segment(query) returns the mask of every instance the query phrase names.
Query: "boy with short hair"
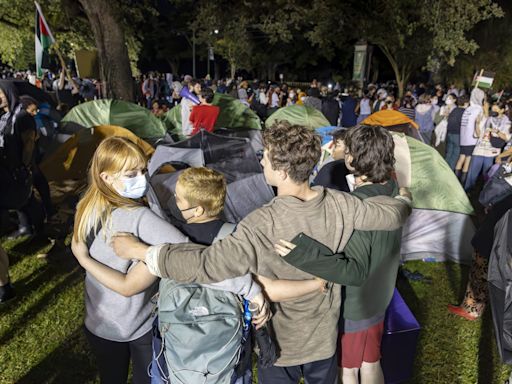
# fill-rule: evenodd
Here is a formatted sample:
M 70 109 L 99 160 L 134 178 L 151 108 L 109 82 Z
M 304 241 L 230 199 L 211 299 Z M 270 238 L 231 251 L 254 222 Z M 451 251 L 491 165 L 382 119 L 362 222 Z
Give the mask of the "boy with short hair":
M 208 88 L 202 88 L 199 97 L 201 104 L 193 107 L 190 116 L 190 121 L 193 125 L 193 129 L 190 135 L 194 135 L 202 129 L 204 129 L 209 132 L 213 132 L 215 124 L 220 112 L 220 108 L 211 104 L 213 101 L 214 93 L 212 89 Z
M 354 231 L 342 254 L 335 254 L 325 246 L 303 234 L 292 241 L 298 246 L 282 241 L 275 249 L 283 256 L 285 261 L 302 270 L 332 282 L 344 285 L 344 300 L 342 313 L 344 328 L 341 338 L 341 362 L 344 384 L 357 384 L 359 372 L 363 383 L 385 383 L 380 363 L 380 347 L 383 330 L 385 311 L 391 300 L 394 290 L 400 257 L 400 247 L 401 229 L 391 231 Z M 344 138 L 346 166 L 355 177 L 355 189 L 353 194 L 361 199 L 380 195 L 395 196 L 398 191 L 396 182 L 391 179 L 394 168 L 394 144 L 392 136 L 385 128 L 377 126 L 360 126 L 348 130 Z

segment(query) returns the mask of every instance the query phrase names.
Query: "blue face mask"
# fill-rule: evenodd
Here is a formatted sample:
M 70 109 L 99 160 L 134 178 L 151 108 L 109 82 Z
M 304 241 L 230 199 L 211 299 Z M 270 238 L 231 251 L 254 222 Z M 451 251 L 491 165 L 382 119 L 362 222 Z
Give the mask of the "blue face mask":
M 146 194 L 148 187 L 147 180 L 145 175 L 141 175 L 131 178 L 122 179 L 123 187 L 122 191 L 116 190 L 121 196 L 132 199 L 137 199 L 142 197 Z

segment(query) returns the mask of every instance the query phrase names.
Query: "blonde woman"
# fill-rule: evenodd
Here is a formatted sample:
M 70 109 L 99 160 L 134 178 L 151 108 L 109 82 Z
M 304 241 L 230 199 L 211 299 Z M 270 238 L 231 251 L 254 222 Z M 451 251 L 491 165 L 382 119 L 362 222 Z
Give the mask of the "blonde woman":
M 112 137 L 101 142 L 94 154 L 89 171 L 89 186 L 78 205 L 75 220 L 72 249 L 79 261 L 87 271 L 85 281 L 85 333 L 96 358 L 102 383 L 127 383 L 130 360 L 132 364 L 133 383 L 151 383 L 146 371 L 152 357 L 152 297 L 158 290 L 157 278 L 150 274 L 144 264 L 121 259 L 115 255 L 108 242 L 114 232 L 128 232 L 136 234 L 149 244 L 159 244 L 167 241 L 173 243 L 187 242 L 187 238 L 175 228 L 152 212 L 140 199 L 146 193 L 147 183 L 144 173 L 147 161 L 146 157 L 139 147 L 126 138 Z M 78 257 L 85 254 L 92 257 Z
M 130 359 L 133 365 L 133 383 L 150 383 L 147 370 L 152 358 L 152 324 L 154 319 L 151 315 L 154 308 L 151 298 L 158 291 L 157 278 L 150 274 L 145 264 L 122 260 L 115 255 L 108 241 L 114 233 L 123 232 L 137 236 L 150 245 L 187 242 L 187 238 L 173 226 L 159 217 L 143 204 L 141 200 L 147 189 L 147 182 L 144 174 L 147 160 L 139 147 L 126 138 L 112 137 L 103 141 L 94 154 L 89 172 L 89 187 L 78 205 L 72 247 L 73 253 L 81 265 L 86 269 L 85 296 L 86 305 L 85 332 L 97 361 L 102 383 L 126 383 Z M 260 287 L 249 275 L 227 279 L 209 287 L 238 294 L 257 304 L 261 313 L 253 319 L 255 324 L 262 325 L 268 320 L 269 313 Z

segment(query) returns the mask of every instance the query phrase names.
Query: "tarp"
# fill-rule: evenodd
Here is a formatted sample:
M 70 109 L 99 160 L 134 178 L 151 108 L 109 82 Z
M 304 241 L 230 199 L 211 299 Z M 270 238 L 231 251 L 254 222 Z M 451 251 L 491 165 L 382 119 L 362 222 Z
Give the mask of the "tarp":
M 261 130 L 261 123 L 257 114 L 237 99 L 225 94 L 215 93 L 212 104 L 220 107 L 220 112 L 215 125 L 215 129 L 226 128 L 240 130 L 238 129 L 246 130 L 250 129 Z M 164 124 L 169 131 L 177 136 L 181 139 L 185 138 L 182 132 L 181 109 L 181 105 L 177 105 L 168 112 L 167 112 L 163 119 Z
M 372 114 L 360 123 L 363 125 L 380 125 L 392 131 L 402 132 L 423 142 L 423 139 L 419 133 L 418 129 L 419 127 L 417 123 L 409 118 L 404 114 L 398 111 L 392 110 L 382 110 Z
M 331 125 L 325 116 L 318 110 L 312 107 L 301 105 L 293 105 L 285 107 L 279 109 L 267 118 L 264 125 L 268 128 L 276 121 L 285 120 L 294 125 L 301 125 L 313 130 L 319 128 L 329 126 Z
M 153 155 L 148 167 L 151 188 L 147 196 L 151 209 L 161 216 L 173 220 L 180 219 L 181 214 L 177 209 L 174 198 L 175 185 L 180 171 L 172 172 L 161 172 L 162 166 L 169 164 L 176 169 L 190 167 L 206 166 L 220 172 L 226 177 L 227 185 L 227 193 L 224 212 L 224 218 L 228 221 L 234 223 L 238 222 L 255 209 L 270 201 L 274 196 L 272 189 L 266 184 L 259 161 L 248 139 L 227 137 L 210 133 L 203 130 L 191 138 L 172 145 L 159 145 Z
M 427 257 L 433 257 L 440 261 L 451 260 L 459 263 L 470 264 L 472 255 L 471 240 L 475 231 L 470 215 L 474 213 L 472 205 L 455 175 L 446 162 L 435 149 L 413 138 L 402 133 L 392 132 L 395 144 L 395 173 L 400 186 L 409 187 L 413 197 L 413 211 L 403 229 L 402 235 L 401 252 L 403 260 L 420 259 Z
M 379 125 L 384 127 L 388 127 L 397 125 L 408 124 L 412 125 L 413 127 L 417 129 L 419 128 L 417 123 L 409 118 L 404 114 L 398 111 L 394 110 L 382 110 L 372 114 L 363 120 L 361 124 L 368 125 Z
M 113 136 L 119 136 L 128 138 L 141 147 L 146 155 L 151 155 L 154 151 L 153 147 L 126 129 L 116 126 L 107 126 L 103 125 L 89 129 L 82 129 L 76 133 L 43 161 L 40 166 L 43 173 L 49 181 L 56 181 L 60 182 L 65 180 L 74 179 L 86 180 L 89 163 L 97 147 L 103 139 Z
M 68 112 L 61 122 L 66 130 L 76 131 L 81 128 L 89 128 L 104 125 L 109 125 L 123 127 L 127 129 L 139 137 L 146 140 L 150 139 L 154 140 L 163 137 L 166 132 L 166 128 L 160 119 L 156 117 L 147 109 L 133 103 L 119 100 L 103 99 L 99 99 L 77 105 Z M 70 130 L 69 125 L 73 126 Z

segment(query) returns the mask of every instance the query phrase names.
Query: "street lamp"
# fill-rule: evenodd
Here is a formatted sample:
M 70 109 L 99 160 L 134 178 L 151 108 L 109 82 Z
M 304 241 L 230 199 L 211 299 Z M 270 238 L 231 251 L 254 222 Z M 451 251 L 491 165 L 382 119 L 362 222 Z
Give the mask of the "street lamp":
M 214 60 L 213 51 L 213 46 L 212 48 L 211 44 L 208 44 L 207 53 L 207 75 L 210 75 L 210 59 Z M 214 32 L 213 33 L 217 35 L 220 32 L 218 31 L 220 30 L 216 29 L 212 31 Z M 212 34 L 211 32 L 210 35 Z

